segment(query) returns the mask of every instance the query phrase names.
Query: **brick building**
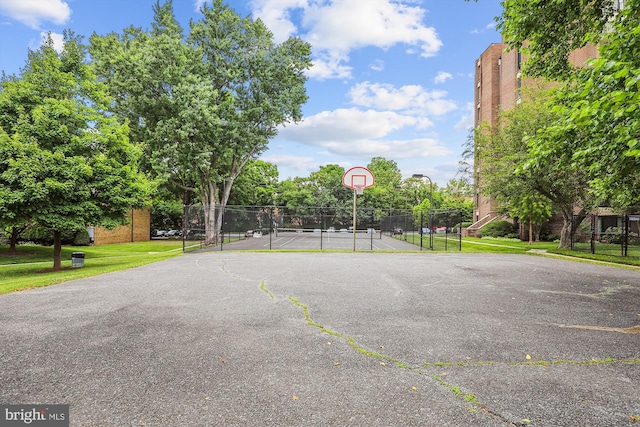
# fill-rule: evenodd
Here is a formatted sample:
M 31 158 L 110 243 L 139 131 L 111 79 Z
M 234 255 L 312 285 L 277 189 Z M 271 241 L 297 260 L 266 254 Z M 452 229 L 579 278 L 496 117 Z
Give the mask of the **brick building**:
M 521 52 L 516 50 L 506 50 L 507 46 L 503 43 L 493 43 L 484 51 L 476 61 L 475 74 L 475 103 L 474 125 L 476 129 L 481 123 L 486 122 L 492 127 L 497 126 L 499 110 L 514 108 L 520 100 L 520 88 L 533 80 L 521 78 L 521 67 L 523 59 Z M 482 163 L 476 158 L 474 169 L 474 184 L 475 189 L 474 202 L 474 224 L 466 230 L 466 235 L 475 235 L 486 224 L 497 218 L 499 214 L 497 203 L 488 195 L 483 193 Z M 596 46 L 589 45 L 572 53 L 569 58 L 570 62 L 578 66 L 583 66 L 588 59 L 596 57 L 598 52 Z
M 88 231 L 91 240 L 94 245 L 100 245 L 116 243 L 123 243 L 145 241 L 151 240 L 151 221 L 149 207 L 142 209 L 134 209 L 129 211 L 128 215 L 128 224 L 110 230 L 100 227 L 90 227 Z

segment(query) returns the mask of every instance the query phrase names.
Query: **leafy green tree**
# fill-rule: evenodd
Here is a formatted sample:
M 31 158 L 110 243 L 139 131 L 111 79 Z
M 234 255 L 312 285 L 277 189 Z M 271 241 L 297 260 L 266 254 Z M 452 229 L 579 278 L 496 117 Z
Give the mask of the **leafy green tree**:
M 374 157 L 366 167 L 373 173 L 375 180 L 375 185 L 364 192 L 363 196 L 362 206 L 377 209 L 376 217 L 378 218 L 384 214 L 383 212 L 399 204 L 404 203 L 404 199 L 400 195 L 395 189 L 399 187 L 402 181 L 402 174 L 396 162 L 382 157 Z
M 274 43 L 272 35 L 260 20 L 242 18 L 220 0 L 214 0 L 212 7 L 206 5 L 200 10 L 204 18 L 190 24 L 190 32 L 186 37 L 175 18 L 171 1 L 155 4 L 152 30 L 148 32 L 133 28 L 126 29 L 121 37 L 115 34 L 102 37 L 95 35 L 91 38 L 91 50 L 98 72 L 109 84 L 116 100 L 119 114 L 136 125 L 134 136 L 147 147 L 150 163 L 157 174 L 196 194 L 205 207 L 206 244 L 216 242 L 222 225 L 222 209 L 228 202 L 233 184 L 247 163 L 261 154 L 282 125 L 301 120 L 301 105 L 307 101 L 304 72 L 310 65 L 310 45 L 297 38 L 290 38 L 280 44 Z
M 55 50 L 50 36 L 38 51 L 30 51 L 27 63 L 19 77 L 5 78 L 0 85 L 0 213 L 2 224 L 15 226 L 29 222 L 51 230 L 54 237 L 53 269 L 61 269 L 61 233 L 84 230 L 89 224 L 111 228 L 126 222 L 125 214 L 130 208 L 140 206 L 146 201 L 150 190 L 149 182 L 137 170 L 137 162 L 141 152 L 129 142 L 127 125 L 116 122 L 109 110 L 111 102 L 104 85 L 96 80 L 95 76 L 84 61 L 86 51 L 79 38 L 69 31 L 64 32 L 64 49 L 60 55 Z
M 276 165 L 260 160 L 250 160 L 245 166 L 235 181 L 229 199 L 228 204 L 233 205 L 246 205 L 261 206 L 272 205 L 276 202 L 274 198 L 277 190 L 278 182 L 278 171 Z
M 534 240 L 539 240 L 540 236 L 540 232 L 543 224 L 551 218 L 552 214 L 551 202 L 546 197 L 536 193 L 524 194 L 513 198 L 510 203 L 509 212 L 511 216 L 520 220 L 520 222 L 528 224 L 529 244 L 531 245 Z
M 566 83 L 558 93 L 556 110 L 563 119 L 543 132 L 531 142 L 536 147 L 537 159 L 544 159 L 547 154 L 563 150 L 571 152 L 577 167 L 585 171 L 593 194 L 601 201 L 622 209 L 640 206 L 640 0 L 630 0 L 625 4 L 625 8 L 612 24 L 612 29 L 600 45 L 600 57 L 591 61 L 578 75 L 576 79 Z
M 500 112 L 499 124 L 494 130 L 482 125 L 476 132 L 476 152 L 483 169 L 483 190 L 509 209 L 513 208 L 523 210 L 523 200 L 532 195 L 538 201 L 548 199 L 554 208 L 562 214 L 563 222 L 560 243 L 560 247 L 565 248 L 570 247 L 572 231 L 579 225 L 574 219 L 574 214 L 583 213 L 592 206 L 593 200 L 590 196 L 585 171 L 576 167 L 572 157 L 572 150 L 557 145 L 554 150 L 542 151 L 529 141 L 537 134 L 538 130 L 551 126 L 559 121 L 559 116 L 553 109 L 555 100 L 551 92 L 540 87 L 531 87 L 523 92 L 522 102 L 513 109 Z
M 598 43 L 605 34 L 610 21 L 616 12 L 618 0 L 568 0 L 558 1 L 536 0 L 527 1 L 517 0 L 502 0 L 503 12 L 498 21 L 498 28 L 502 33 L 505 41 L 511 48 L 523 51 L 527 59 L 522 71 L 531 76 L 541 76 L 556 80 L 570 76 L 574 70 L 568 59 L 571 52 L 584 46 L 589 42 Z

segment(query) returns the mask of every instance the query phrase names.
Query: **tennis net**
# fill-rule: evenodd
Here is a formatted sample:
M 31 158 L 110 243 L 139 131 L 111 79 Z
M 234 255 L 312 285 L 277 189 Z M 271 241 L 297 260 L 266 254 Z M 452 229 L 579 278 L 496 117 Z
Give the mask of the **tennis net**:
M 322 237 L 323 238 L 334 237 L 339 238 L 353 236 L 353 232 L 352 229 L 342 228 L 338 229 L 331 227 L 326 229 L 316 228 L 312 229 L 308 228 L 276 228 L 274 231 L 274 236 L 279 237 L 318 238 Z M 371 228 L 369 229 L 356 230 L 357 236 L 366 235 L 379 232 Z

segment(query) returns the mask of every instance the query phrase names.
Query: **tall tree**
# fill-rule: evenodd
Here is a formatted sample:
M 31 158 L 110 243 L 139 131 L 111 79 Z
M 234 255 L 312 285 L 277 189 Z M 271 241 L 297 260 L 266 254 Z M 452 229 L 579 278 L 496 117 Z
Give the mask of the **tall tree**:
M 128 140 L 128 126 L 116 122 L 109 110 L 111 101 L 103 84 L 99 83 L 84 60 L 86 51 L 79 37 L 65 30 L 64 37 L 64 50 L 59 55 L 54 49 L 51 37 L 36 51 L 30 51 L 27 63 L 20 76 L 4 79 L 0 86 L 0 194 L 11 196 L 0 198 L 0 220 L 13 226 L 20 222 L 29 221 L 54 231 L 54 269 L 61 269 L 61 236 L 63 231 L 80 231 L 90 225 L 113 227 L 126 222 L 125 214 L 132 207 L 140 206 L 145 202 L 149 192 L 148 181 L 137 170 L 137 163 L 140 153 Z
M 304 71 L 310 67 L 310 46 L 297 38 L 290 38 L 281 44 L 274 43 L 272 35 L 261 21 L 242 18 L 220 0 L 214 0 L 212 7 L 205 5 L 201 10 L 202 20 L 191 23 L 189 35 L 185 37 L 173 14 L 172 1 L 155 4 L 152 32 L 128 28 L 121 37 L 114 34 L 104 37 L 93 36 L 91 51 L 100 73 L 113 88 L 121 115 L 140 125 L 135 134 L 148 148 L 152 165 L 156 172 L 197 193 L 205 208 L 206 243 L 216 243 L 222 223 L 221 208 L 227 204 L 233 183 L 247 163 L 265 150 L 269 140 L 277 134 L 278 127 L 302 119 L 301 106 L 306 100 Z
M 572 151 L 562 147 L 542 153 L 535 145 L 529 142 L 539 131 L 554 124 L 560 119 L 553 109 L 555 100 L 548 90 L 532 87 L 524 91 L 521 103 L 512 109 L 500 112 L 499 125 L 494 129 L 488 129 L 484 126 L 476 130 L 476 152 L 483 168 L 484 184 L 483 191 L 490 195 L 507 208 L 514 207 L 513 217 L 526 211 L 524 202 L 532 196 L 538 203 L 548 199 L 555 209 L 561 213 L 563 218 L 560 247 L 570 247 L 572 233 L 579 224 L 574 221 L 575 215 L 581 213 L 590 208 L 593 201 L 589 194 L 585 171 L 575 167 L 572 157 Z M 528 210 L 527 213 L 533 214 L 533 210 Z

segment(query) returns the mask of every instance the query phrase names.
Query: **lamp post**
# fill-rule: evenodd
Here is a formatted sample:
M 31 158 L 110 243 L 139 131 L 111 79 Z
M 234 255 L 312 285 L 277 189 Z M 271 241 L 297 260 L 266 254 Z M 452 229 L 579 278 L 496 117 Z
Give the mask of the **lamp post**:
M 433 231 L 431 221 L 432 214 L 431 214 L 433 207 L 433 185 L 432 181 L 428 176 L 421 174 L 413 174 L 411 178 L 422 179 L 426 179 L 429 181 L 430 191 L 430 198 L 429 217 L 428 221 L 430 241 L 430 249 L 433 250 Z

